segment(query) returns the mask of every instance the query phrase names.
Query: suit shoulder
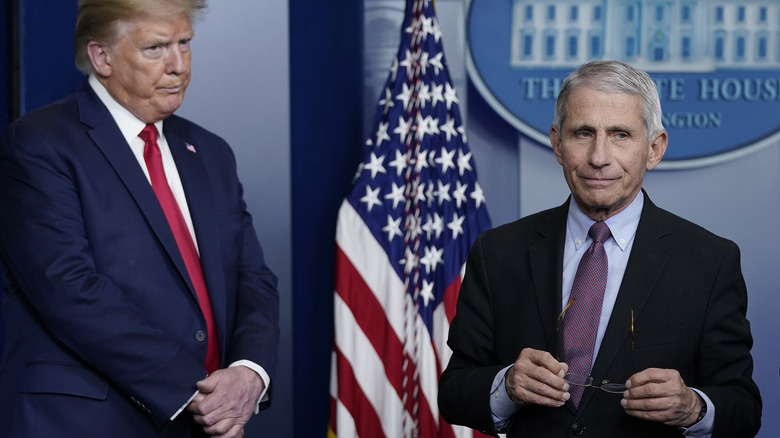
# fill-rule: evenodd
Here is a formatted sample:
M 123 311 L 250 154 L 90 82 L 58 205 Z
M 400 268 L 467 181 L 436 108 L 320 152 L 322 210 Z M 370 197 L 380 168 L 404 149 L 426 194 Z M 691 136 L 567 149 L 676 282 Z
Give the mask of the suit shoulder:
M 490 230 L 484 231 L 480 237 L 483 241 L 490 242 L 505 242 L 521 240 L 533 239 L 545 236 L 546 233 L 552 231 L 562 231 L 566 228 L 559 229 L 558 226 L 565 227 L 566 215 L 567 211 L 566 204 L 564 205 L 535 213 L 521 218 L 512 222 L 498 226 Z
M 46 150 L 53 144 L 62 144 L 67 140 L 84 133 L 78 129 L 83 125 L 79 120 L 78 106 L 73 95 L 31 111 L 13 121 L 4 129 L 1 143 L 3 148 L 23 148 L 27 150 Z
M 219 142 L 226 143 L 226 141 L 222 137 L 198 124 L 187 119 L 174 114 L 165 120 L 164 124 L 165 124 L 164 128 L 170 128 L 183 135 L 189 135 L 201 138 L 207 138 L 219 141 Z
M 233 151 L 227 141 L 221 136 L 209 130 L 194 122 L 174 114 L 165 120 L 163 129 L 167 136 L 172 135 L 196 147 L 198 151 L 210 155 L 223 156 L 233 160 L 235 159 Z
M 39 127 L 49 129 L 62 125 L 77 123 L 78 119 L 78 107 L 74 95 L 70 95 L 60 100 L 56 101 L 35 109 L 21 116 L 9 124 L 5 130 L 17 129 L 21 127 Z
M 720 236 L 700 225 L 659 207 L 655 207 L 648 217 L 652 221 L 665 224 L 665 232 L 679 241 L 693 245 L 698 245 L 707 244 L 717 246 L 736 246 L 736 243 L 724 237 Z

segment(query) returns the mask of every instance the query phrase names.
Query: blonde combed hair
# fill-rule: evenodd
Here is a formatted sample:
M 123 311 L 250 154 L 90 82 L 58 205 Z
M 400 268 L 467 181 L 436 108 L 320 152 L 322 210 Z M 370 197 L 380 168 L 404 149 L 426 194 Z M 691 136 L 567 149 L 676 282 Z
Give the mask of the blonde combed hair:
M 120 37 L 119 23 L 145 17 L 153 17 L 182 14 L 186 14 L 192 23 L 196 18 L 196 14 L 206 8 L 206 0 L 79 0 L 76 25 L 74 36 L 75 62 L 77 68 L 86 74 L 92 73 L 92 65 L 87 51 L 87 47 L 90 41 L 97 41 L 109 45 L 115 43 Z

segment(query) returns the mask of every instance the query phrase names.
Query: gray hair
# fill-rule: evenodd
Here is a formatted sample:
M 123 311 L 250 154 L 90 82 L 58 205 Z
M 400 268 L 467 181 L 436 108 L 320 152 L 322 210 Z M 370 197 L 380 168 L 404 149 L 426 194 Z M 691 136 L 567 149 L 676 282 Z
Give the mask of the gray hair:
M 654 135 L 664 130 L 662 123 L 662 112 L 657 87 L 648 74 L 625 63 L 613 60 L 600 60 L 586 63 L 567 77 L 564 81 L 556 101 L 553 125 L 556 127 L 559 137 L 562 131 L 562 126 L 567 116 L 566 103 L 572 92 L 578 87 L 585 86 L 607 93 L 614 94 L 622 93 L 640 96 L 643 102 L 643 109 L 642 118 L 647 131 L 648 141 L 652 141 Z
M 118 24 L 123 21 L 146 17 L 160 16 L 174 14 L 186 14 L 191 22 L 196 18 L 196 13 L 206 8 L 206 0 L 79 0 L 76 25 L 74 35 L 75 65 L 86 74 L 92 73 L 92 65 L 86 48 L 91 40 L 111 45 L 121 37 Z

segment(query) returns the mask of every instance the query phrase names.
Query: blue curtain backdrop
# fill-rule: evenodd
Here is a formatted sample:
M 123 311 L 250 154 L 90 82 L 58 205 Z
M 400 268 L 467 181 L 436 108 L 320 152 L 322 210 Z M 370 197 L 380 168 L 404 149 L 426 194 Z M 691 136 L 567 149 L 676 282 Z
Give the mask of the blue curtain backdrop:
M 362 102 L 363 72 L 362 66 L 363 0 L 341 0 L 337 8 L 328 2 L 319 3 L 306 0 L 292 0 L 290 4 L 291 122 L 293 250 L 294 404 L 295 418 L 305 420 L 295 422 L 295 437 L 325 437 L 328 418 L 328 393 L 330 358 L 332 347 L 333 272 L 336 217 L 342 199 L 348 194 L 350 183 L 362 156 L 363 134 Z
M 0 117 L 0 126 L 4 126 L 9 122 L 15 103 L 12 98 L 12 90 L 13 88 L 11 80 L 13 76 L 11 68 L 14 64 L 11 50 L 12 46 L 13 36 L 16 32 L 16 26 L 13 20 L 15 4 L 18 0 L 0 0 L 0 37 L 0 85 Z M 2 287 L 0 281 L 0 292 Z
M 13 106 L 11 95 L 12 88 L 10 79 L 11 75 L 11 71 L 10 67 L 12 63 L 10 58 L 11 38 L 15 29 L 12 27 L 11 12 L 11 2 L 4 0 L 0 0 L 0 24 L 2 31 L 0 31 L 0 126 L 5 126 L 9 121 Z M 0 313 L 0 352 L 4 350 L 4 331 L 3 326 L 2 313 Z M 0 277 L 0 297 L 3 297 L 3 283 Z M 0 300 L 0 310 L 2 310 L 2 300 Z M 0 265 L 0 276 L 3 268 Z M 0 361 L 2 360 L 2 353 L 0 353 Z
M 75 90 L 84 76 L 75 68 L 72 38 L 78 0 L 15 0 L 19 2 L 21 55 L 20 60 L 20 112 L 23 114 L 65 96 Z

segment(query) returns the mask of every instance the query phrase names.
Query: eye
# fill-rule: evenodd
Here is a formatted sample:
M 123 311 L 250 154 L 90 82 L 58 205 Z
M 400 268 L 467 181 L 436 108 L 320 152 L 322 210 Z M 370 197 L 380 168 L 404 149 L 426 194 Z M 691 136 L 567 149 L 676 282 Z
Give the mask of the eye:
M 588 138 L 592 137 L 592 133 L 590 131 L 586 131 L 582 130 L 584 131 L 576 131 L 574 134 L 576 138 Z
M 179 41 L 179 45 L 182 49 L 183 50 L 189 50 L 190 46 L 191 39 L 183 39 Z
M 162 55 L 164 48 L 162 45 L 152 45 L 145 48 L 144 51 L 145 54 L 150 57 L 158 57 Z

